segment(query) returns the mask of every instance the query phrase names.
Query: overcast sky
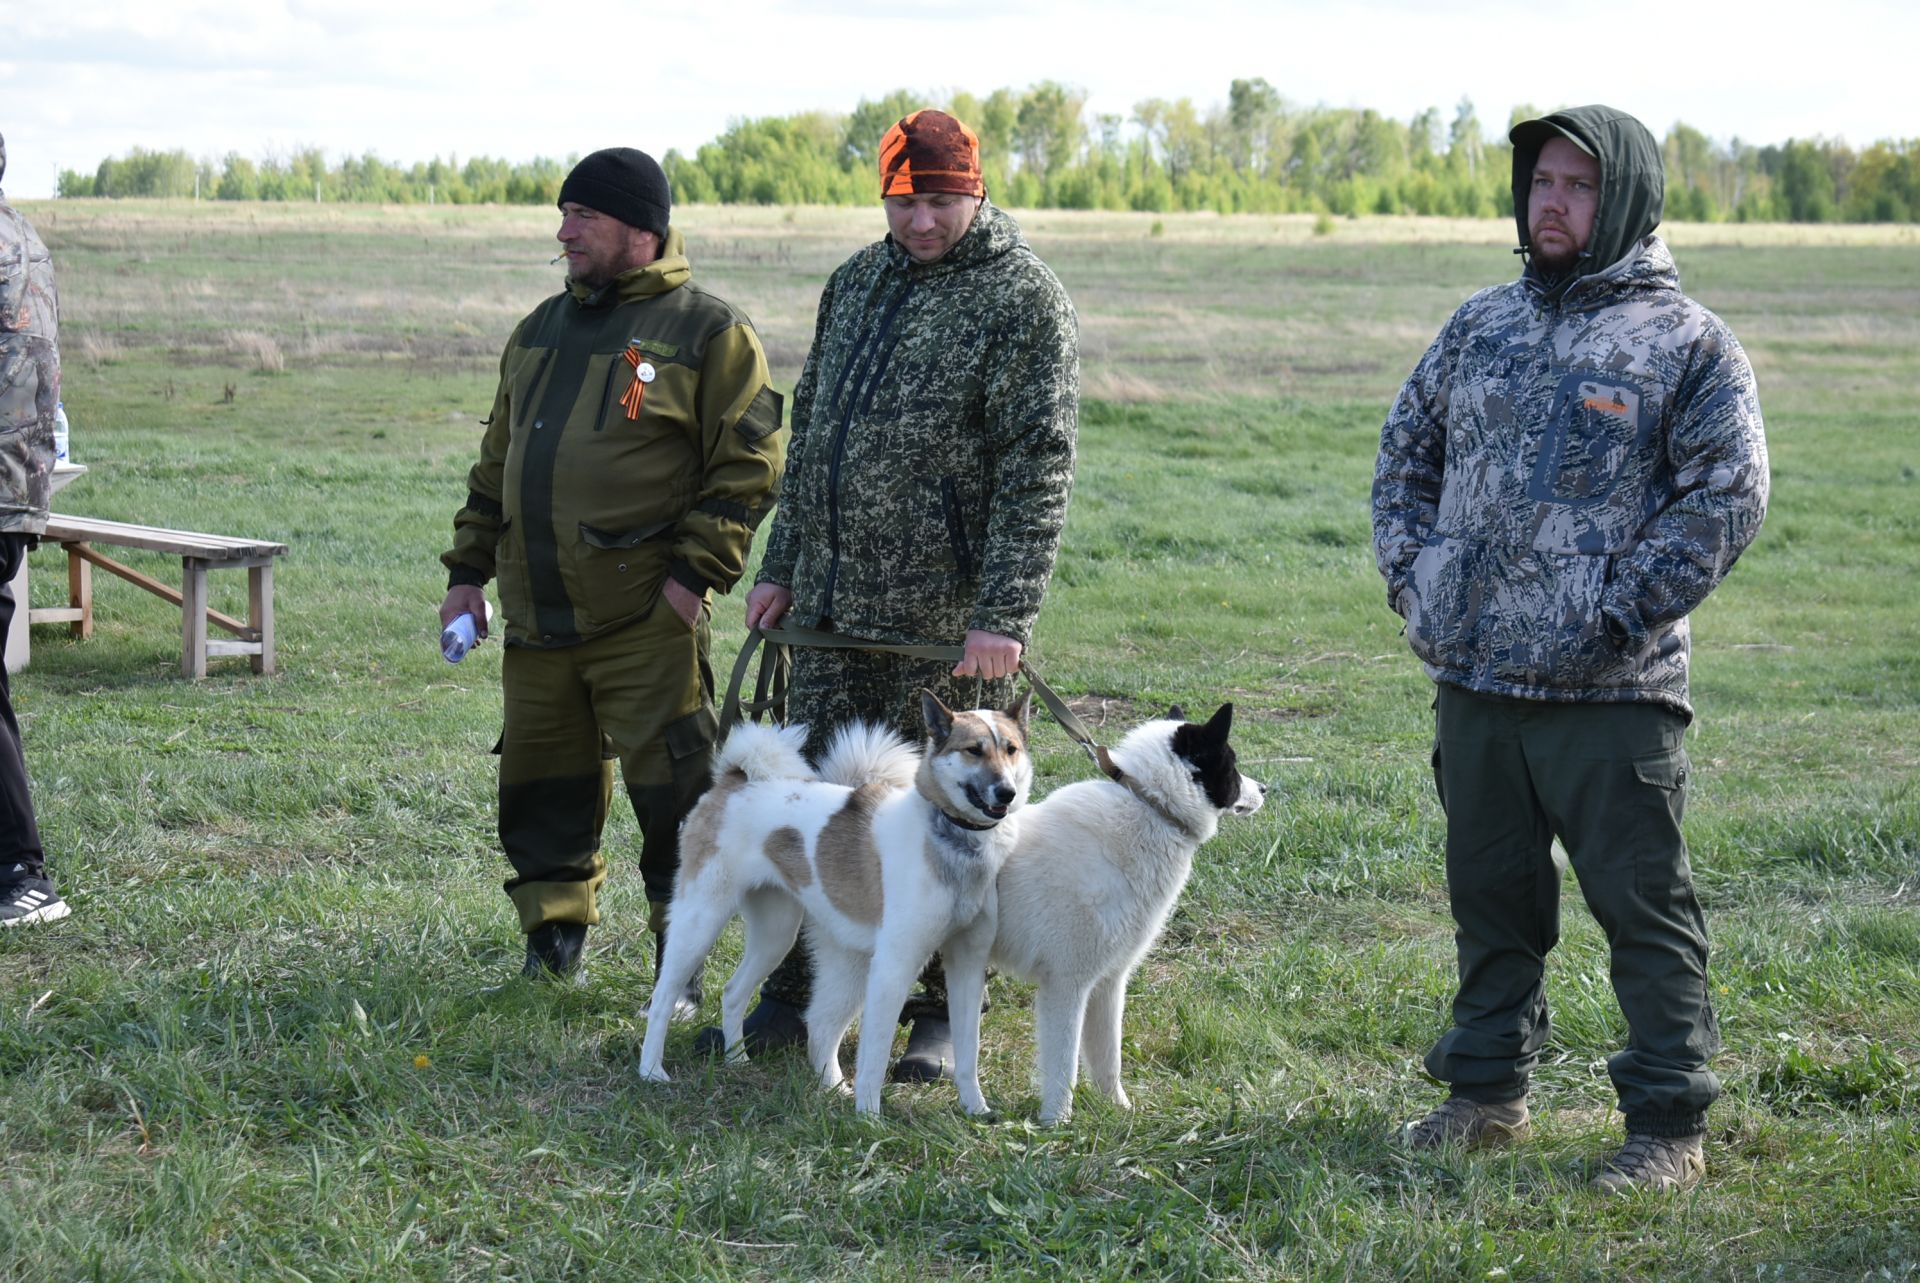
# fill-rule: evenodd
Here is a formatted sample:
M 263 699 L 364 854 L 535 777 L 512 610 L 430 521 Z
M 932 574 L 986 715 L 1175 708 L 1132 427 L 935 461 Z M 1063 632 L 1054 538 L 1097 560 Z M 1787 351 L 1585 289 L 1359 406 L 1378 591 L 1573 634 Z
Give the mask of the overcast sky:
M 610 145 L 691 151 L 736 118 L 819 109 L 839 112 L 896 88 L 983 93 L 1053 79 L 1089 93 L 1089 112 L 1127 114 L 1142 99 L 1190 97 L 1201 108 L 1224 102 L 1231 79 L 1265 77 L 1293 104 L 1370 107 L 1400 119 L 1436 105 L 1447 120 L 1465 96 L 1489 126 L 1503 126 L 1511 106 L 1608 102 L 1636 113 L 1659 135 L 1680 119 L 1715 138 L 1770 142 L 1824 134 L 1854 142 L 1920 137 L 1920 95 L 1912 60 L 1920 44 L 1920 4 L 1875 0 L 1697 5 L 1678 0 L 1569 5 L 1352 0 L 1341 5 L 1217 0 L 971 0 L 967 4 L 824 0 L 729 0 L 645 6 L 608 0 L 543 6 L 522 0 L 0 0 L 0 126 L 10 158 L 4 188 L 17 199 L 51 196 L 60 169 L 85 171 L 136 146 L 218 158 L 233 150 L 254 158 L 308 146 L 408 163 L 437 156 L 562 157 Z

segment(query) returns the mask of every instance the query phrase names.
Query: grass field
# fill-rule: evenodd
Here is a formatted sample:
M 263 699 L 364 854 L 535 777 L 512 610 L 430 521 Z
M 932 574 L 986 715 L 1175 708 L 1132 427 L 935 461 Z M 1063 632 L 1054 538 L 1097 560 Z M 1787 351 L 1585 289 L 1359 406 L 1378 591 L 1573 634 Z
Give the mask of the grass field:
M 1603 1061 L 1623 1040 L 1601 940 L 1569 883 L 1565 938 L 1548 972 L 1557 1028 L 1535 1088 L 1536 1143 L 1498 1156 L 1409 1160 L 1388 1135 L 1438 1095 L 1417 1073 L 1451 999 L 1452 951 L 1428 758 L 1430 687 L 1400 639 L 1368 551 L 1370 468 L 1386 403 L 1447 314 L 1470 290 L 1511 273 L 1506 224 L 1355 220 L 1034 214 L 1026 226 L 1081 308 L 1088 392 L 1073 513 L 1034 656 L 1051 681 L 1112 731 L 1171 702 L 1236 701 L 1243 765 L 1274 786 L 1263 815 L 1222 829 L 1132 993 L 1125 1071 L 1131 1115 L 1084 1095 L 1070 1127 L 1032 1124 L 1030 991 L 997 983 L 983 1061 L 996 1122 L 967 1121 L 948 1086 L 894 1090 L 878 1124 L 815 1092 L 797 1060 L 707 1071 L 676 1034 L 664 1089 L 634 1078 L 651 966 L 629 814 L 610 829 L 615 874 L 585 987 L 489 991 L 520 962 L 491 829 L 498 647 L 448 669 L 433 645 L 445 547 L 506 331 L 557 279 L 549 211 L 68 203 L 26 206 L 57 256 L 73 456 L 92 470 L 59 499 L 64 512 L 280 538 L 280 676 L 256 679 L 230 659 L 197 685 L 178 679 L 178 611 L 114 579 L 96 577 L 99 634 L 83 644 L 45 627 L 14 687 L 48 850 L 75 916 L 0 940 L 0 1279 L 1891 1279 L 1920 1279 L 1920 608 L 1920 251 L 1912 229 L 1673 228 L 1685 285 L 1742 336 L 1760 376 L 1774 469 L 1774 506 L 1759 541 L 1697 617 L 1689 840 L 1714 942 L 1713 985 L 1727 1041 L 1705 1184 L 1682 1199 L 1599 1201 L 1583 1183 L 1619 1131 Z M 755 316 L 783 387 L 798 374 L 824 275 L 882 224 L 877 211 L 683 210 L 699 278 Z M 1045 725 L 1042 792 L 1090 769 Z M 35 554 L 34 600 L 50 605 L 65 587 L 57 552 Z M 741 638 L 738 597 L 717 602 L 716 655 L 729 660 Z

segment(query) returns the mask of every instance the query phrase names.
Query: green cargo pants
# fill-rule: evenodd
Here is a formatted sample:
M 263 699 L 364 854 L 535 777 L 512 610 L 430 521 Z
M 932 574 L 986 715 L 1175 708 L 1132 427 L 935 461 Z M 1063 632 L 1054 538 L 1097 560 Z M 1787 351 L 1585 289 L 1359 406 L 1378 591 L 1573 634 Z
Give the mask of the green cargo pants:
M 1700 1132 L 1721 1086 L 1706 1061 L 1721 1045 L 1707 986 L 1707 941 L 1681 831 L 1688 764 L 1683 742 L 1686 720 L 1675 711 L 1648 703 L 1561 703 L 1487 696 L 1444 684 L 1438 688 L 1434 772 L 1447 821 L 1446 868 L 1461 976 L 1450 1028 L 1426 1056 L 1427 1071 L 1468 1099 L 1494 1104 L 1520 1098 L 1552 1029 L 1543 984 L 1545 957 L 1559 940 L 1560 876 L 1551 856 L 1552 839 L 1561 838 L 1585 899 L 1609 941 L 1613 989 L 1629 1029 L 1628 1045 L 1607 1062 L 1628 1130 L 1676 1137 Z
M 499 750 L 499 830 L 502 847 L 515 875 L 504 884 L 528 933 L 550 921 L 598 923 L 597 894 L 608 874 L 599 835 L 607 813 L 610 774 L 604 769 L 603 744 L 611 745 L 642 834 L 641 873 L 650 902 L 668 901 L 678 864 L 678 825 L 707 786 L 715 724 L 707 615 L 691 630 L 662 598 L 645 619 L 575 646 L 554 649 L 508 646 L 501 662 L 506 721 Z
M 808 725 L 807 754 L 816 758 L 823 753 L 839 727 L 856 718 L 888 725 L 918 746 L 926 736 L 919 691 L 927 687 L 953 708 L 1005 707 L 1013 701 L 1013 678 L 990 680 L 952 677 L 952 661 L 931 661 L 872 651 L 795 647 L 787 703 L 788 722 Z M 804 1010 L 811 998 L 811 960 L 802 941 L 763 983 L 762 994 Z M 921 974 L 919 991 L 909 997 L 901 1017 L 903 1021 L 931 1015 L 944 1019 L 948 1011 L 944 972 L 937 954 Z

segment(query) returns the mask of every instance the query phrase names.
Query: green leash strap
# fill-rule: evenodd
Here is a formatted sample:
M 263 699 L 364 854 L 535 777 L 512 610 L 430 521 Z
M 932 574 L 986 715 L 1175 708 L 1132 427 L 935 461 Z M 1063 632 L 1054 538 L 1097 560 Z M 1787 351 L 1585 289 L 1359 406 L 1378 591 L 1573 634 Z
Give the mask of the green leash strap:
M 721 741 L 743 716 L 759 721 L 765 714 L 784 721 L 786 696 L 791 668 L 790 647 L 799 646 L 863 650 L 902 655 L 911 658 L 957 663 L 965 656 L 962 646 L 885 643 L 842 634 L 795 628 L 769 629 L 751 629 L 733 668 L 721 714 L 719 737 Z M 1121 779 L 1121 773 L 1081 720 L 1023 658 L 1019 668 L 1051 715 L 1109 779 Z M 751 701 L 743 702 L 739 696 L 753 658 L 763 641 L 767 644 Z

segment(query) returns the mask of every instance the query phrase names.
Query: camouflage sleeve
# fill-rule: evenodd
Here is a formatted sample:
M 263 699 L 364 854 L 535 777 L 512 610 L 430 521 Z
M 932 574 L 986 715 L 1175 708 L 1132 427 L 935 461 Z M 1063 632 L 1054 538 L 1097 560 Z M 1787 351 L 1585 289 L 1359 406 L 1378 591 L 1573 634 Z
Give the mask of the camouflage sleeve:
M 772 388 L 765 354 L 752 327 L 742 322 L 720 331 L 707 343 L 696 399 L 703 455 L 700 486 L 694 504 L 676 527 L 667 573 L 696 594 L 713 588 L 727 592 L 742 575 L 754 532 L 765 518 L 777 493 L 785 454 L 781 396 Z
M 0 531 L 34 534 L 44 530 L 50 496 L 53 465 L 53 425 L 60 396 L 60 364 L 58 348 L 58 297 L 50 253 L 25 219 L 0 198 Z
M 495 575 L 495 556 L 503 518 L 502 491 L 505 460 L 509 444 L 512 413 L 507 375 L 508 360 L 518 342 L 524 321 L 515 330 L 501 356 L 499 380 L 489 415 L 485 421 L 480 456 L 468 473 L 468 499 L 454 516 L 454 546 L 440 557 L 449 572 L 449 587 L 464 584 L 483 586 Z
M 835 287 L 840 274 L 837 269 L 824 286 L 817 310 L 815 337 L 792 396 L 787 454 L 789 461 L 804 458 L 802 443 L 811 427 L 811 416 L 818 383 L 817 364 L 830 314 Z M 798 518 L 792 506 L 801 487 L 783 484 L 780 501 L 771 526 L 756 582 L 792 587 L 798 556 Z
M 1643 648 L 1652 629 L 1691 613 L 1723 578 L 1756 535 L 1764 518 L 1771 483 L 1763 425 L 1752 368 L 1736 339 L 1716 318 L 1696 343 L 1670 412 L 1666 449 L 1678 496 L 1647 524 L 1637 545 L 1617 566 L 1599 607 L 1617 641 L 1631 653 Z
M 986 394 L 987 431 L 995 443 L 995 484 L 989 502 L 980 592 L 968 626 L 1028 643 L 1051 575 L 1069 501 L 1074 473 L 1079 392 L 1078 331 L 1076 316 L 1063 288 L 1050 279 L 1047 292 L 1021 302 L 1023 314 L 993 363 Z
M 1463 309 L 1447 322 L 1404 384 L 1383 425 L 1372 490 L 1372 524 L 1376 563 L 1386 581 L 1388 607 L 1395 609 L 1415 559 L 1433 529 L 1443 485 L 1449 381 Z

